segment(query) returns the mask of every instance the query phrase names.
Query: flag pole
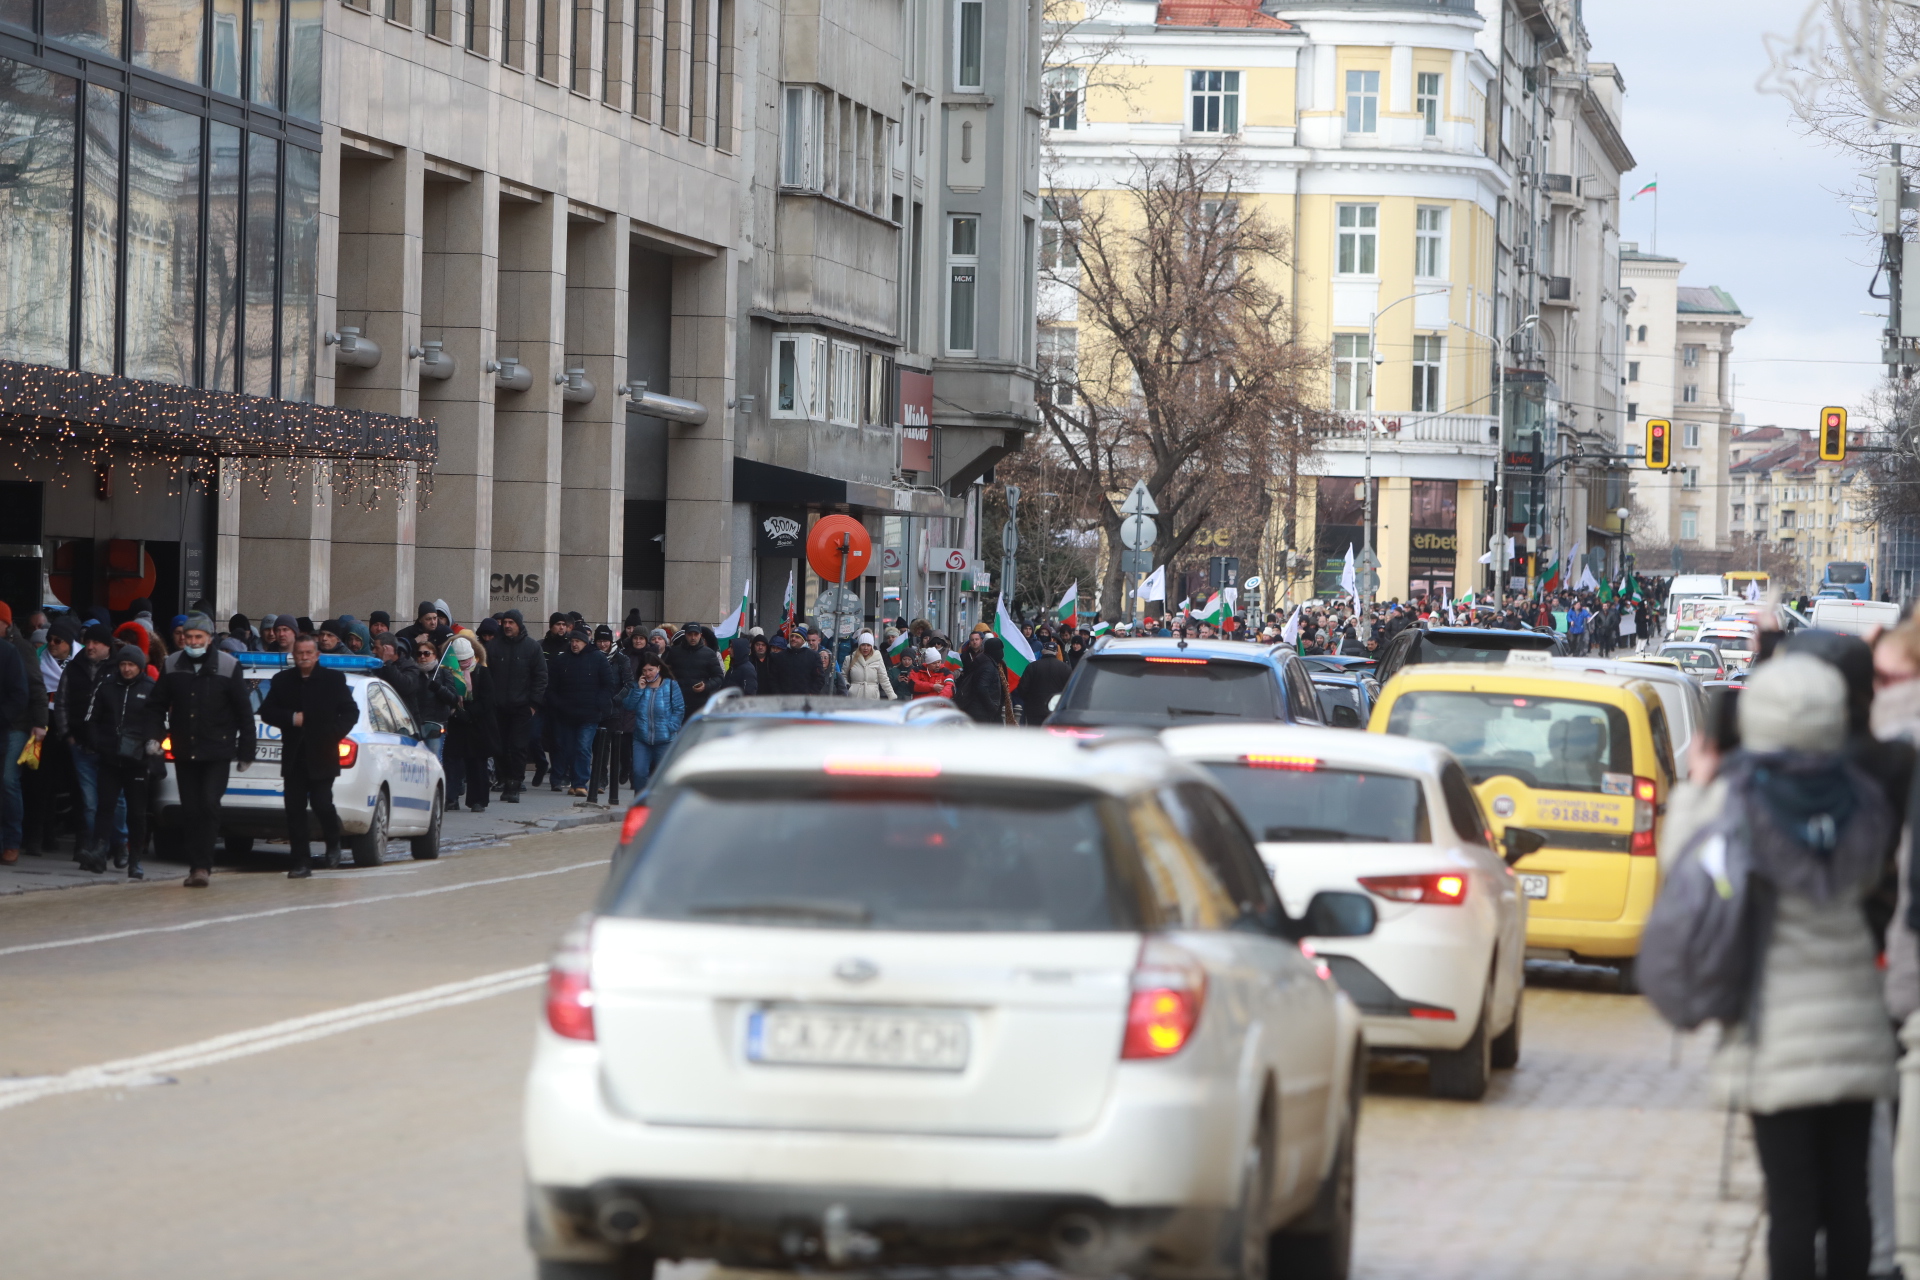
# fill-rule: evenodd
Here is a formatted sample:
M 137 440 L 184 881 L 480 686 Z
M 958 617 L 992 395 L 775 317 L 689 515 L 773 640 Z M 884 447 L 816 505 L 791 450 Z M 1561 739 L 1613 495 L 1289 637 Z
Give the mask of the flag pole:
M 1654 182 L 1655 186 L 1654 192 L 1655 200 L 1653 215 L 1652 242 L 1652 253 L 1657 256 L 1658 252 L 1658 217 L 1661 193 L 1658 184 L 1658 174 L 1656 170 Z

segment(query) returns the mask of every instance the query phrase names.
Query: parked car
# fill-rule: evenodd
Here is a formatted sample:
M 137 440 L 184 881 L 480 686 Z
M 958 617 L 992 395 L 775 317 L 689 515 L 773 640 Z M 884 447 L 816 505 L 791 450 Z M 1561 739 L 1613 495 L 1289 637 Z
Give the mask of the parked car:
M 800 1270 L 1045 1262 L 1079 1275 L 1327 1280 L 1348 1274 L 1357 1117 L 1366 1063 L 1359 1012 L 1299 942 L 1371 933 L 1377 909 L 1367 894 L 1330 891 L 1287 913 L 1248 833 L 1217 784 L 1145 735 L 1112 734 L 1095 744 L 1000 726 L 955 733 L 803 726 L 707 742 L 675 761 L 664 783 L 667 800 L 632 828 L 603 893 L 555 955 L 526 1093 L 524 1128 L 529 1238 L 544 1277 L 651 1277 L 657 1259 L 708 1258 L 730 1267 Z
M 1378 695 L 1379 686 L 1370 676 L 1359 672 L 1344 674 L 1317 672 L 1311 677 L 1325 724 L 1337 728 L 1364 729 L 1369 721 L 1373 704 Z
M 1840 598 L 1820 598 L 1813 601 L 1810 624 L 1814 627 L 1865 637 L 1880 629 L 1898 625 L 1901 606 L 1891 603 Z
M 1136 726 L 1157 729 L 1192 720 L 1227 719 L 1320 724 L 1321 712 L 1308 667 L 1290 646 L 1150 638 L 1101 641 L 1079 661 L 1048 722 L 1048 728 Z
M 332 793 L 345 838 L 344 845 L 356 866 L 377 866 L 384 860 L 391 838 L 406 839 L 414 859 L 439 857 L 445 788 L 442 764 L 427 745 L 398 691 L 379 674 L 379 659 L 354 655 L 321 655 L 321 665 L 342 670 L 360 712 L 359 720 L 339 746 L 340 772 Z M 281 730 L 256 720 L 256 758 L 250 770 L 232 773 L 221 806 L 221 836 L 227 857 L 243 857 L 257 840 L 283 841 L 287 835 L 280 767 Z M 163 853 L 179 847 L 181 820 L 177 778 L 170 763 L 157 787 L 155 841 Z M 290 664 L 286 654 L 237 654 L 256 713 L 273 675 Z M 162 742 L 165 759 L 172 762 L 170 738 Z M 316 839 L 319 829 L 310 816 L 309 824 Z
M 1677 778 L 1687 778 L 1694 740 L 1707 731 L 1707 706 L 1702 682 L 1673 665 L 1630 658 L 1603 659 L 1602 658 L 1556 659 L 1552 665 L 1563 670 L 1619 675 L 1649 681 L 1659 694 L 1664 711 L 1669 746 L 1676 762 Z M 1744 672 L 1744 667 L 1732 667 L 1729 673 Z
M 1656 657 L 1671 660 L 1678 669 L 1702 681 L 1715 681 L 1724 679 L 1729 665 L 1718 649 L 1707 643 L 1667 644 L 1660 648 Z
M 1698 643 L 1712 646 L 1731 668 L 1743 669 L 1750 666 L 1759 649 L 1759 629 L 1748 623 L 1730 620 L 1722 620 L 1714 624 L 1703 626 L 1694 634 Z
M 1170 753 L 1203 766 L 1225 790 L 1252 831 L 1285 905 L 1296 911 L 1318 891 L 1359 889 L 1375 897 L 1380 920 L 1373 935 L 1345 940 L 1308 940 L 1363 1014 L 1369 1048 L 1426 1055 L 1433 1096 L 1477 1101 L 1485 1093 L 1492 1069 L 1516 1066 L 1520 1055 L 1527 907 L 1509 863 L 1544 839 L 1509 826 L 1507 857 L 1495 850 L 1490 826 L 1459 763 L 1445 750 L 1426 742 L 1294 727 L 1196 726 L 1168 730 L 1162 737 Z

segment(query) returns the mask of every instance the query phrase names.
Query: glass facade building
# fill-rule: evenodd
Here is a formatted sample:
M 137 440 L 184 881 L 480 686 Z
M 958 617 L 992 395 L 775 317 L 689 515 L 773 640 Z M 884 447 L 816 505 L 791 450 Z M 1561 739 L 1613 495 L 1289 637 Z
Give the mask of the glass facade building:
M 0 358 L 212 390 L 311 402 L 315 399 L 319 243 L 321 0 L 0 0 Z

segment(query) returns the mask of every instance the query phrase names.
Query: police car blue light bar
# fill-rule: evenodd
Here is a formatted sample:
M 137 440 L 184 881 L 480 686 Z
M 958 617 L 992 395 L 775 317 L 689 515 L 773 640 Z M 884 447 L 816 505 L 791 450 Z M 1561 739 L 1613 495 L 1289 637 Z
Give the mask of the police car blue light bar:
M 381 668 L 384 664 L 379 658 L 366 655 L 342 654 L 323 654 L 318 657 L 320 665 L 331 668 L 351 670 L 372 670 Z M 279 668 L 291 666 L 291 655 L 284 653 L 244 653 L 234 655 L 239 663 L 245 667 Z

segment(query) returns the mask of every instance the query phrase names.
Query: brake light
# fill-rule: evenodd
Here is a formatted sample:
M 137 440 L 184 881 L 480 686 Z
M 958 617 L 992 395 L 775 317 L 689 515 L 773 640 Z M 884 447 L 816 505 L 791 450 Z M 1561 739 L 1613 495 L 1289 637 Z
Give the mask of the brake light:
M 1409 1013 L 1412 1018 L 1421 1020 L 1456 1021 L 1456 1015 L 1454 1011 L 1446 1008 L 1419 1006 L 1409 1008 Z
M 942 767 L 938 761 L 906 759 L 872 759 L 830 758 L 823 763 L 822 769 L 826 774 L 842 776 L 905 777 L 935 777 L 940 775 Z
M 173 761 L 175 758 L 172 749 L 170 734 L 162 739 L 161 745 L 164 757 L 167 761 Z
M 1637 856 L 1648 857 L 1656 856 L 1655 834 L 1650 830 L 1634 832 L 1630 838 L 1629 852 L 1630 856 Z
M 1635 778 L 1634 783 L 1634 793 L 1637 800 L 1652 802 L 1656 799 L 1656 784 L 1651 778 Z
M 1251 767 L 1295 771 L 1309 772 L 1317 770 L 1322 762 L 1318 758 L 1307 756 L 1272 754 L 1268 753 L 1251 753 L 1240 756 L 1241 763 Z
M 1375 895 L 1392 901 L 1436 905 L 1461 905 L 1467 896 L 1468 882 L 1464 876 L 1451 873 L 1438 874 L 1359 877 L 1360 885 Z
M 343 738 L 338 745 L 339 767 L 343 770 L 352 768 L 357 761 L 358 749 L 357 742 L 349 738 Z
M 1121 1055 L 1122 1059 L 1149 1059 L 1169 1057 L 1179 1052 L 1190 1039 L 1203 1009 L 1206 989 L 1206 972 L 1198 960 L 1185 950 L 1159 939 L 1145 939 L 1132 978 L 1132 991 Z
M 574 1040 L 595 1041 L 596 1035 L 593 1013 L 594 997 L 590 977 L 590 921 L 583 921 L 565 934 L 551 961 L 547 985 L 546 1014 L 548 1024 L 555 1034 Z
M 650 815 L 650 808 L 643 804 L 635 804 L 629 808 L 623 819 L 619 840 L 619 844 L 623 846 L 629 845 L 645 825 Z
M 1656 851 L 1653 827 L 1656 810 L 1656 801 L 1657 790 L 1655 782 L 1651 778 L 1635 777 L 1634 782 L 1634 825 L 1628 851 L 1631 856 L 1655 856 Z
M 1205 665 L 1208 660 L 1204 658 L 1191 657 L 1147 656 L 1144 660 L 1149 663 L 1192 665 Z

